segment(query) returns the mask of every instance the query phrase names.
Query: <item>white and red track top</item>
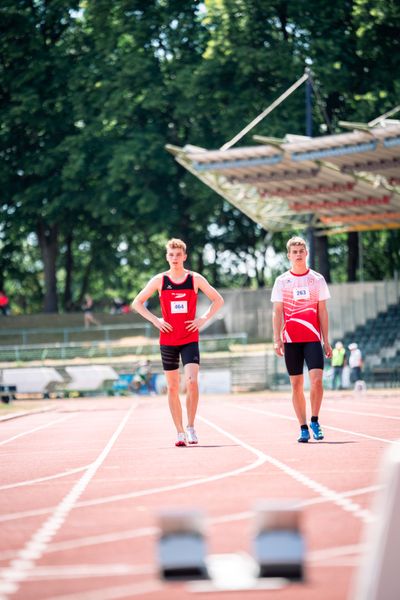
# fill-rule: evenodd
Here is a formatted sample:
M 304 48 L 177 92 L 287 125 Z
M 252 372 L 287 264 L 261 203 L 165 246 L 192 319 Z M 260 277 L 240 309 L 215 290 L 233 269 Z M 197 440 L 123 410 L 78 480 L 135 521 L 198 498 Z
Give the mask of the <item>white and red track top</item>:
M 297 275 L 288 270 L 276 279 L 271 296 L 271 302 L 283 302 L 284 323 L 283 338 L 284 343 L 297 342 L 308 342 L 321 341 L 321 335 L 318 310 L 318 302 L 331 298 L 324 276 L 308 268 L 304 274 Z

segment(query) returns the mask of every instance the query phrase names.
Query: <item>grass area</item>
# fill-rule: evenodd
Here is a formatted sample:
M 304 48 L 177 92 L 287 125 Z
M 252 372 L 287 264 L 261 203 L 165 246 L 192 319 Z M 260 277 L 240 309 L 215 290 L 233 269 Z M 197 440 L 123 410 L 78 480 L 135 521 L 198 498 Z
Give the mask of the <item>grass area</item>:
M 17 413 L 23 412 L 27 412 L 55 407 L 57 406 L 57 401 L 53 400 L 42 400 L 44 399 L 37 400 L 31 399 L 33 400 L 15 400 L 8 404 L 0 402 L 0 418 Z

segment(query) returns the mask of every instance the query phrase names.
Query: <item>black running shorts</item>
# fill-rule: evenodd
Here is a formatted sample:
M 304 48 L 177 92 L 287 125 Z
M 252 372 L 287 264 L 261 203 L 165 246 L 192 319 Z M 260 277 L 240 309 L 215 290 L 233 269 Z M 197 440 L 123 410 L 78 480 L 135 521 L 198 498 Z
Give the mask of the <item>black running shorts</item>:
M 164 371 L 178 370 L 179 366 L 179 360 L 181 357 L 183 366 L 190 363 L 199 364 L 200 360 L 199 346 L 198 342 L 192 342 L 187 344 L 175 346 L 169 345 L 160 345 L 160 349 L 162 362 Z
M 298 343 L 284 343 L 284 354 L 287 370 L 290 376 L 303 374 L 304 361 L 305 362 L 309 371 L 313 369 L 324 369 L 324 360 L 321 342 L 300 342 Z

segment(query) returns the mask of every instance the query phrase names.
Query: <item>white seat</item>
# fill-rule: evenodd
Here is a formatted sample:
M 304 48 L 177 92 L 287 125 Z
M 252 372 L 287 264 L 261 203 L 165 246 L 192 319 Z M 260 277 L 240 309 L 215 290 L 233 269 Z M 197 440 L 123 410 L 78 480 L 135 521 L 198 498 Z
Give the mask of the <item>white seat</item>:
M 95 390 L 103 386 L 105 381 L 118 380 L 118 375 L 113 368 L 105 365 L 88 365 L 86 366 L 80 366 L 66 367 L 65 370 L 72 380 L 65 385 L 65 389 L 70 390 L 75 390 L 88 391 Z
M 50 383 L 64 382 L 62 377 L 55 368 L 47 367 L 41 367 L 35 368 L 31 368 L 25 368 L 3 369 L 3 383 L 6 385 L 17 385 L 17 393 L 42 393 L 46 391 Z

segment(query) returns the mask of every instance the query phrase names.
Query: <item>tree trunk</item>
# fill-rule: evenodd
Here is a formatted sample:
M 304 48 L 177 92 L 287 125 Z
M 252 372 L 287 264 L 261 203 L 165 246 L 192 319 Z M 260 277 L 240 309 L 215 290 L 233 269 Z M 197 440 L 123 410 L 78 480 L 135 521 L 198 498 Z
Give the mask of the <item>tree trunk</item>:
M 72 245 L 73 239 L 73 235 L 71 231 L 66 238 L 66 247 L 65 266 L 66 276 L 65 280 L 64 297 L 64 311 L 69 312 L 73 309 L 72 296 L 72 276 L 74 264 L 73 259 Z
M 348 251 L 347 274 L 347 278 L 348 282 L 352 282 L 356 281 L 357 277 L 357 271 L 359 260 L 358 234 L 359 232 L 348 232 Z
M 315 240 L 316 246 L 316 251 L 318 267 L 319 272 L 323 275 L 327 283 L 331 283 L 330 266 L 328 250 L 328 240 L 327 236 L 316 236 Z
M 43 309 L 45 313 L 58 313 L 56 267 L 56 261 L 58 250 L 58 225 L 48 225 L 41 221 L 37 224 L 37 233 L 44 269 L 44 302 Z

